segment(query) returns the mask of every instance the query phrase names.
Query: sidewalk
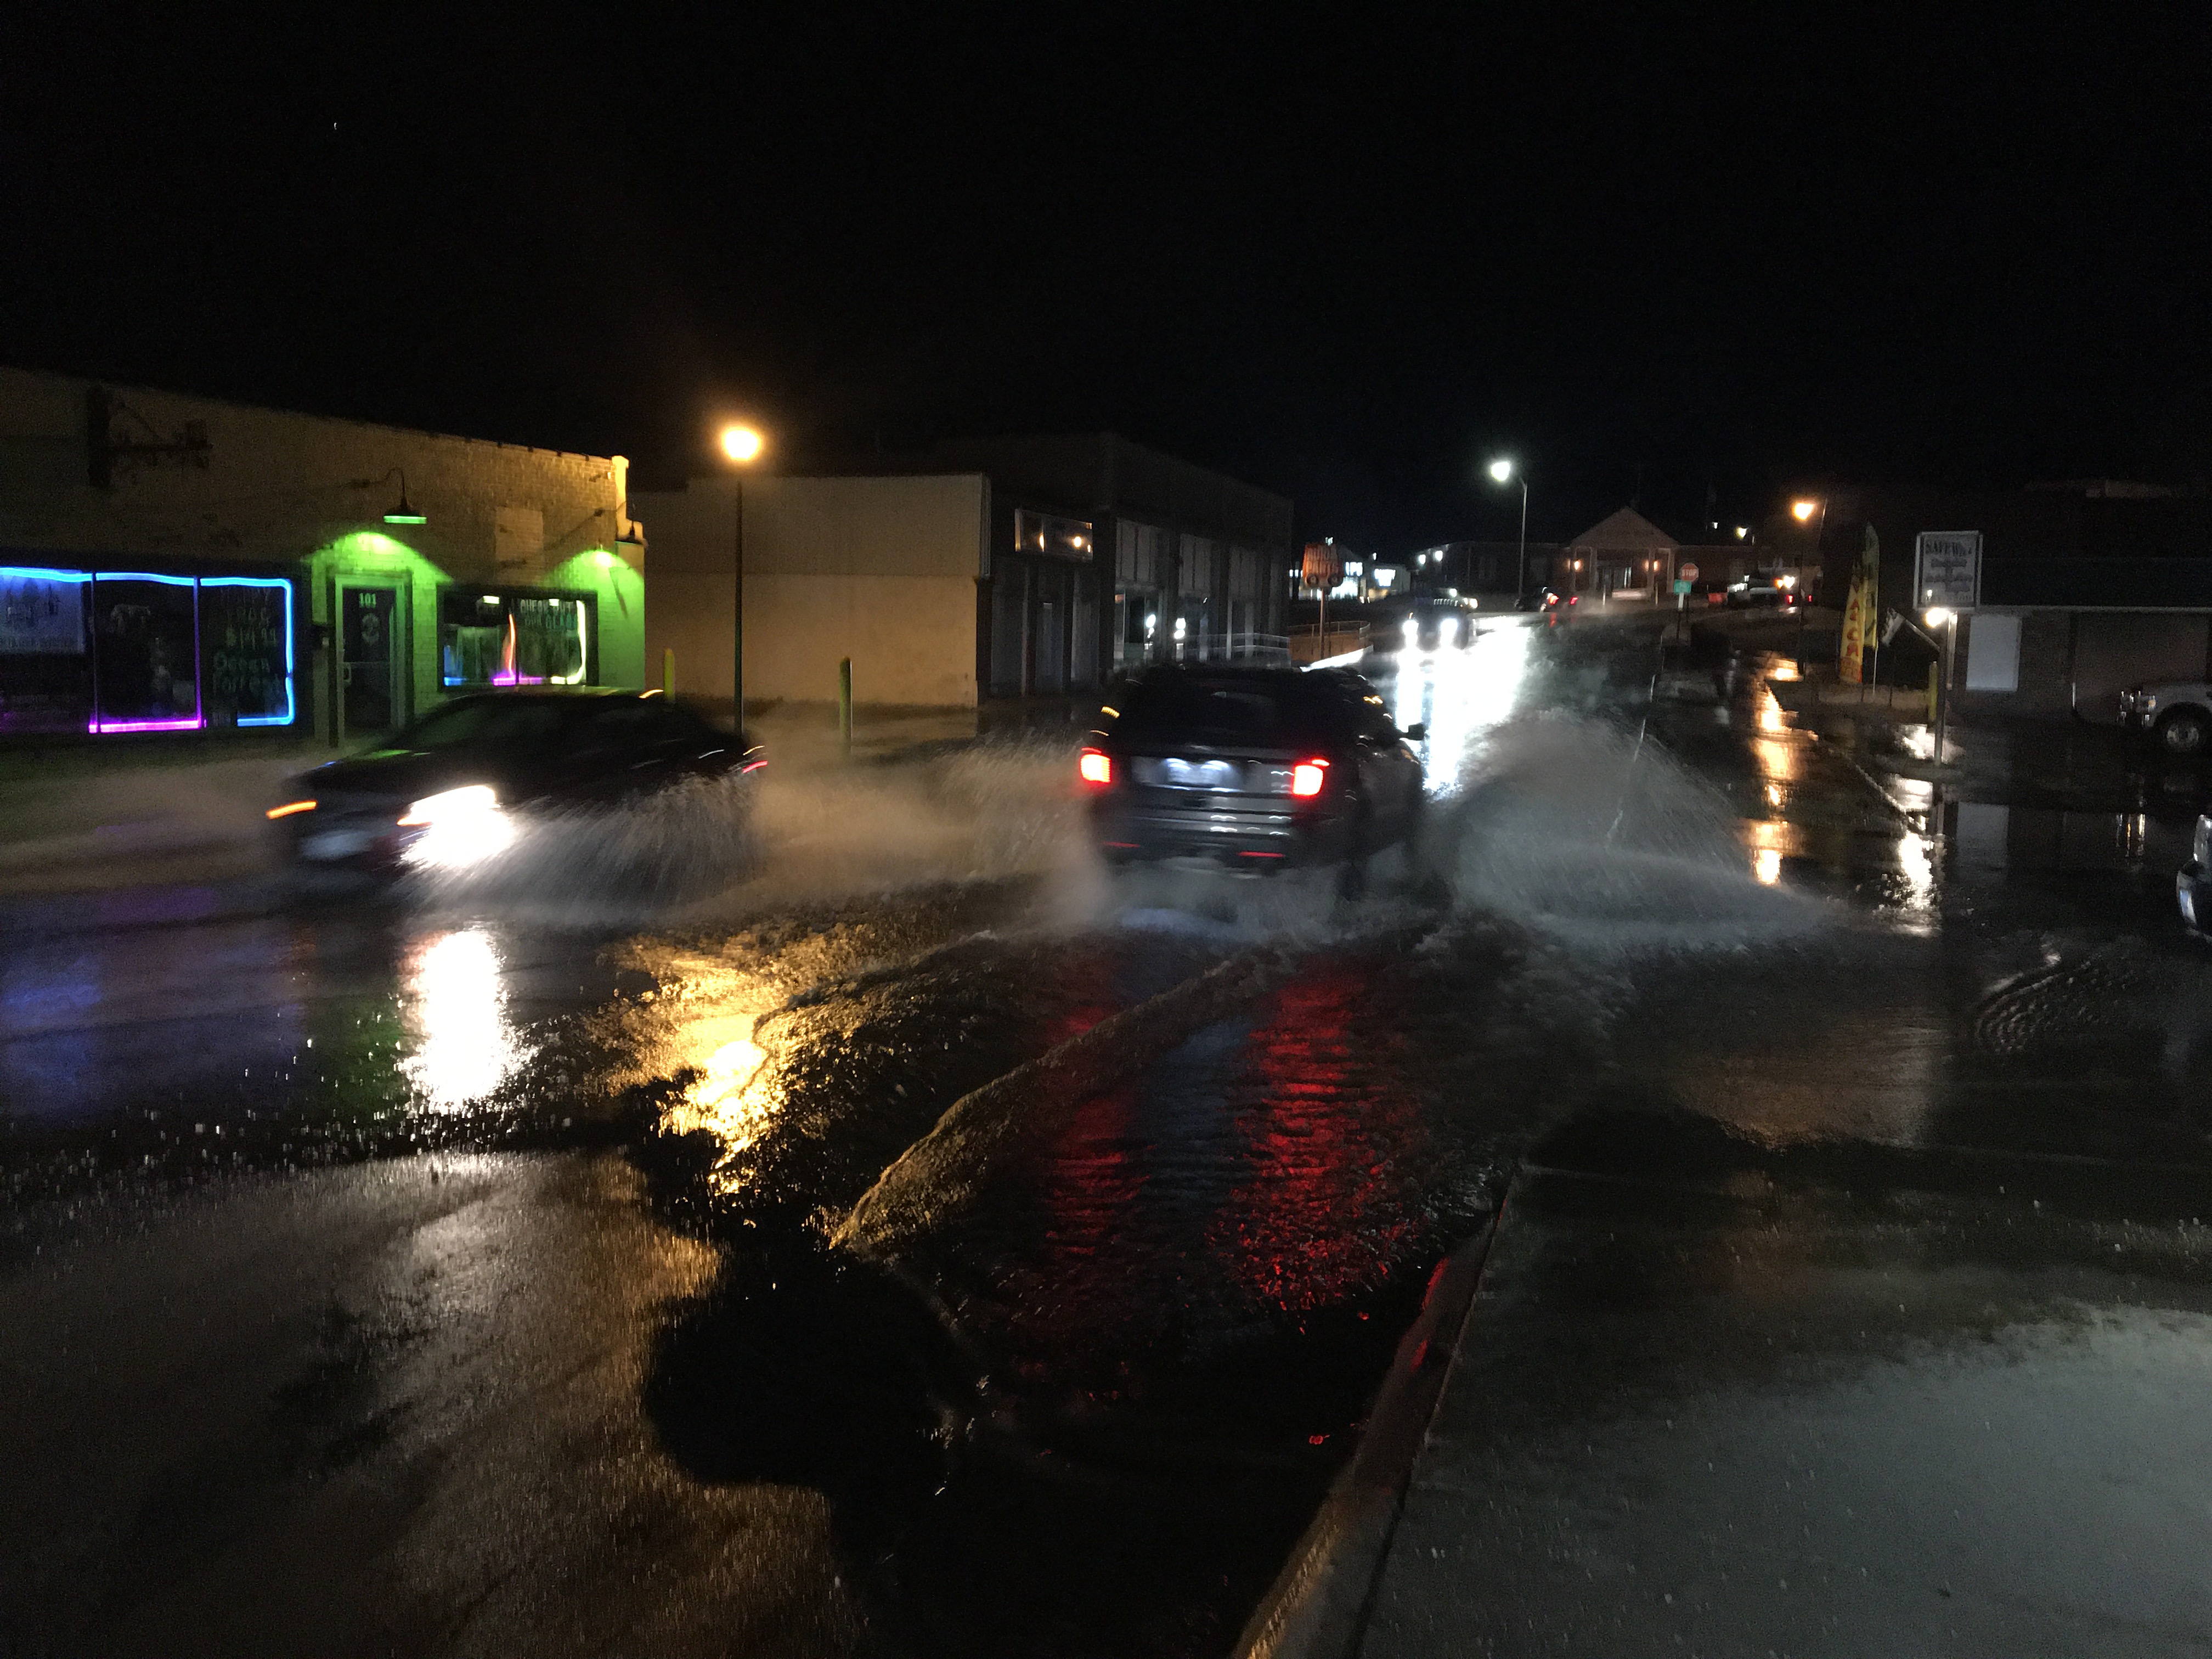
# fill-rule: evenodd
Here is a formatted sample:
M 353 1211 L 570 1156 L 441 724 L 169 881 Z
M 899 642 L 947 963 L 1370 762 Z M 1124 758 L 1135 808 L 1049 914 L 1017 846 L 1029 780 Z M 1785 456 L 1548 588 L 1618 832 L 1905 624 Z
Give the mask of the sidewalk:
M 2208 1169 L 1827 1148 L 1768 1152 L 1700 1120 L 1620 1115 L 1556 1136 L 1512 1186 L 1436 1406 L 1402 1470 L 1394 1522 L 1368 1526 L 1365 1551 L 1310 1534 L 1278 1599 L 1254 1622 L 1244 1652 L 1304 1659 L 1459 1655 L 2198 1655 L 2212 1638 L 2212 1249 L 2201 1215 Z M 1357 1618 L 1316 1618 L 1326 1595 Z
M 0 752 L 0 896 L 82 892 L 170 881 L 228 881 L 249 876 L 266 867 L 264 811 L 288 777 L 329 758 L 331 750 L 309 739 L 232 739 L 219 748 L 209 744 L 137 744 Z

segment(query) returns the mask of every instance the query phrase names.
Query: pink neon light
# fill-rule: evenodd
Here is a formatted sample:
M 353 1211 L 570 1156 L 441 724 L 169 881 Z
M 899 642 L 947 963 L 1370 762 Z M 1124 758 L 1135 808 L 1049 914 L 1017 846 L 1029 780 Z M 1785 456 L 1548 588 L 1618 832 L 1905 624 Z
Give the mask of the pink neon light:
M 155 720 L 102 722 L 96 720 L 88 725 L 88 730 L 94 734 L 160 732 L 201 729 L 205 722 L 200 716 Z

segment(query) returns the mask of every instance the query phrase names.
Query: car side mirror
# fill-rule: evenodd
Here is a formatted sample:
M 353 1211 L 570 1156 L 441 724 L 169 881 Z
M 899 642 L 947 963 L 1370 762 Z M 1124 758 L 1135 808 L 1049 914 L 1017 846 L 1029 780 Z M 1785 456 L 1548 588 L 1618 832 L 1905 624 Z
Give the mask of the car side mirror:
M 1402 735 L 1408 741 L 1419 742 L 1426 739 L 1428 733 L 1428 729 L 1425 722 L 1417 722 L 1404 729 Z

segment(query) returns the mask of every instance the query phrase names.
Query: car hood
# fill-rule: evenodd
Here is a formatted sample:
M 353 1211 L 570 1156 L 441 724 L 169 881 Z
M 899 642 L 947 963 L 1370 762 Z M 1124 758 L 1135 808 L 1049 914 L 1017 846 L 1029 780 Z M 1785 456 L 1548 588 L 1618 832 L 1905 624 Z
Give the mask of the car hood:
M 376 795 L 410 800 L 455 787 L 479 784 L 490 785 L 504 799 L 512 799 L 530 769 L 477 750 L 453 750 L 431 751 L 387 749 L 326 763 L 295 779 L 295 787 L 306 796 L 319 793 Z

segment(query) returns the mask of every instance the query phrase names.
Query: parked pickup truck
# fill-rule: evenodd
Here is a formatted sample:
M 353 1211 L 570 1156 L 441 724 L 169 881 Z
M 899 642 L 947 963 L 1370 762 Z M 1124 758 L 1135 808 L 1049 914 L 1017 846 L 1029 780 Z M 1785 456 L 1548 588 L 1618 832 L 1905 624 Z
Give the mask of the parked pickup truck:
M 2124 723 L 2131 730 L 2151 734 L 2164 752 L 2172 757 L 2191 757 L 2204 753 L 2212 739 L 2212 682 L 2186 680 L 2136 685 L 2121 693 L 2120 703 Z
M 2194 831 L 2190 860 L 2177 874 L 2177 899 L 2181 917 L 2186 925 L 2201 932 L 2212 932 L 2212 812 L 2198 816 Z

